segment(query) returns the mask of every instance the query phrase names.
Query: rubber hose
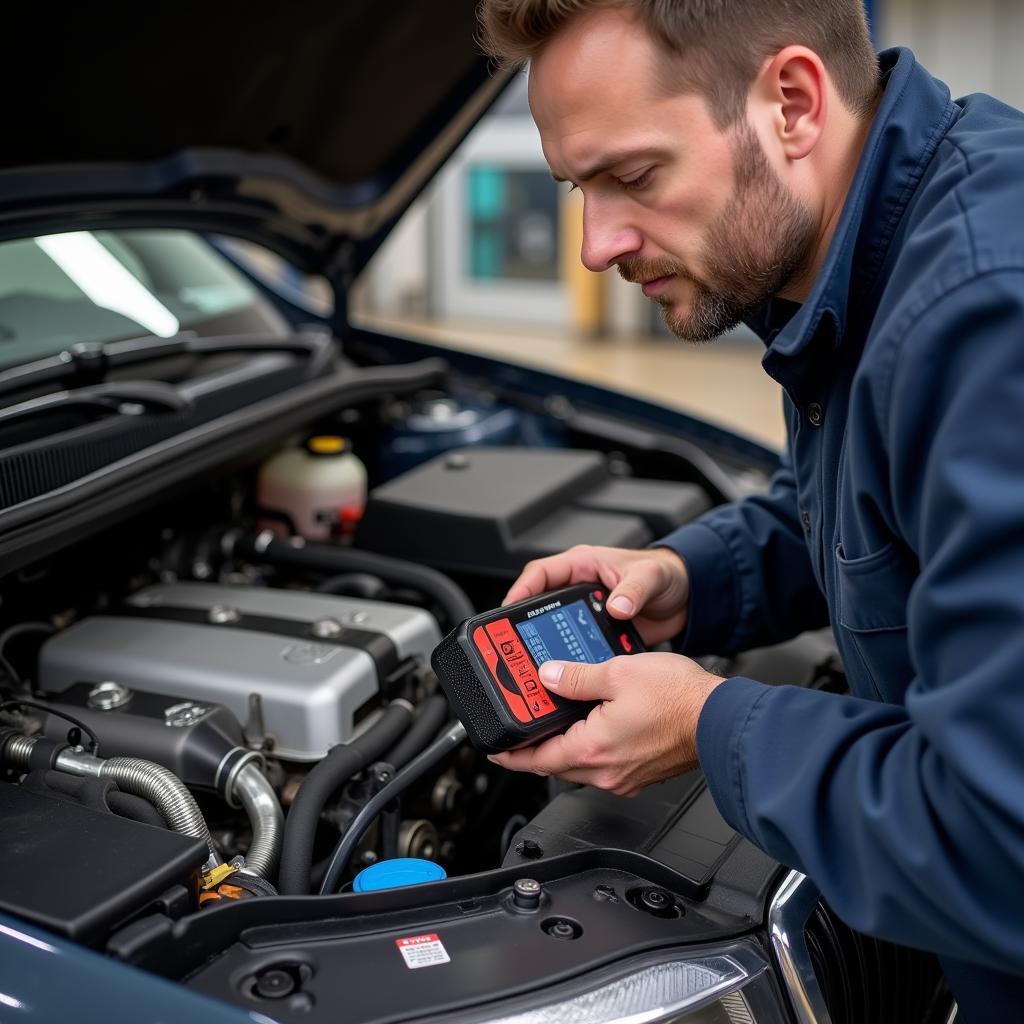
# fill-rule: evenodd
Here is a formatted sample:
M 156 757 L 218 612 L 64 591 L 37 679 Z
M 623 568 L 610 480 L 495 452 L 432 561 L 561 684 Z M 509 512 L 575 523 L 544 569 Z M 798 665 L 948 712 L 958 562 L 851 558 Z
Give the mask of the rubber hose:
M 109 793 L 106 801 L 112 812 L 118 815 L 138 822 L 157 827 L 166 827 L 164 820 L 155 807 L 147 800 L 142 797 L 116 790 Z
M 309 542 L 297 547 L 266 532 L 262 534 L 225 535 L 224 543 L 232 555 L 278 567 L 332 574 L 358 572 L 376 575 L 389 584 L 412 587 L 433 600 L 444 612 L 452 627 L 475 614 L 475 609 L 462 588 L 442 573 L 401 559 L 375 553 Z
M 382 759 L 397 770 L 404 766 L 410 759 L 419 753 L 435 738 L 442 727 L 452 716 L 447 699 L 442 693 L 436 693 L 427 697 L 417 705 L 414 721 L 409 730 L 399 741 Z
M 355 817 L 344 834 L 337 843 L 320 890 L 320 895 L 331 894 L 336 891 L 338 883 L 356 846 L 374 819 L 388 803 L 392 801 L 466 739 L 466 728 L 460 723 L 456 723 L 445 731 L 435 742 L 411 761 L 371 798 Z
M 359 771 L 380 758 L 381 754 L 396 743 L 409 726 L 412 719 L 412 706 L 402 700 L 391 703 L 377 722 L 348 744 L 340 744 L 330 749 L 327 754 L 307 775 L 296 794 L 286 820 L 278 888 L 282 895 L 305 895 L 310 893 L 310 878 L 315 837 L 322 810 L 333 793 Z
M 166 828 L 166 824 L 156 808 L 148 801 L 132 794 L 121 791 L 111 784 L 103 799 L 106 807 L 115 815 L 160 828 Z M 74 798 L 85 806 L 90 806 L 81 799 L 82 788 L 92 780 L 58 771 L 51 770 L 46 772 L 44 782 L 47 787 Z
M 381 599 L 381 595 L 386 589 L 386 584 L 378 577 L 365 573 L 342 573 L 328 578 L 320 582 L 315 589 L 319 593 L 325 593 L 356 597 L 370 600 Z

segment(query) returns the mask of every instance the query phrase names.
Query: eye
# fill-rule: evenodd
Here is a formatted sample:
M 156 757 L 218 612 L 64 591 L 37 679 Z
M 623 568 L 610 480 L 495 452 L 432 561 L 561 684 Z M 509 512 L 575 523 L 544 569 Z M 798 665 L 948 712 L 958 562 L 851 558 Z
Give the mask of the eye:
M 619 184 L 625 190 L 639 190 L 645 188 L 650 182 L 654 168 L 649 168 L 636 177 L 628 180 L 619 179 Z

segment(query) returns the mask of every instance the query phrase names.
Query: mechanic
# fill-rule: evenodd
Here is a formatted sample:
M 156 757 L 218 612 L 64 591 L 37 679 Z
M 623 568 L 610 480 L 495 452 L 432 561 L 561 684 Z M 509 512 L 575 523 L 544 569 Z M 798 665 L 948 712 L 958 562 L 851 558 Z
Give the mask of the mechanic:
M 811 876 L 840 917 L 864 933 L 938 953 L 960 1007 L 959 1024 L 1024 1019 L 1024 370 L 1024 115 L 982 94 L 956 101 L 904 48 L 874 54 L 860 0 L 483 0 L 481 18 L 488 52 L 509 65 L 528 61 L 530 104 L 553 175 L 585 195 L 583 261 L 593 272 L 613 268 L 660 304 L 667 324 L 681 338 L 704 343 L 744 319 L 767 344 L 763 367 L 783 387 L 789 446 L 768 493 L 715 509 L 644 552 L 582 547 L 529 564 L 507 596 L 510 602 L 576 581 L 599 579 L 609 588 L 612 613 L 635 621 L 649 644 L 675 639 L 677 653 L 651 653 L 590 666 L 548 663 L 540 670 L 546 686 L 566 697 L 604 702 L 563 736 L 492 759 L 508 768 L 552 775 L 626 794 L 700 764 L 723 817 L 770 856 Z M 849 678 L 850 696 L 711 675 L 690 658 L 773 644 L 830 623 Z

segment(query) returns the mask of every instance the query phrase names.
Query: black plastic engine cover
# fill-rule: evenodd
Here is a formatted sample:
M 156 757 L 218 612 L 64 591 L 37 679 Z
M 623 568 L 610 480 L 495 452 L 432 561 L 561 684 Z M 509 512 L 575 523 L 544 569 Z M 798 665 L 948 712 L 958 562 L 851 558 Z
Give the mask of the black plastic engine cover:
M 360 547 L 472 575 L 513 577 L 525 562 L 582 543 L 637 548 L 702 513 L 709 503 L 703 491 L 692 484 L 612 478 L 605 456 L 591 451 L 486 447 L 450 451 L 375 489 L 371 494 L 355 540 Z
M 87 944 L 95 944 L 123 920 L 142 911 L 174 883 L 192 883 L 208 854 L 204 841 L 27 790 L 14 784 L 0 784 L 0 818 L 4 823 L 0 855 L 0 911 L 34 922 L 49 930 Z

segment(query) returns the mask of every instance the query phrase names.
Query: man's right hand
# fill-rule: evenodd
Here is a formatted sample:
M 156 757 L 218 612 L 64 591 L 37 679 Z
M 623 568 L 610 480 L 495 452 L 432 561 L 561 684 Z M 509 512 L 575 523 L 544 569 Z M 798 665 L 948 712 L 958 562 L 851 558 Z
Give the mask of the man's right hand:
M 635 550 L 579 545 L 565 552 L 528 563 L 502 603 L 508 604 L 579 582 L 599 581 L 610 590 L 606 608 L 615 619 L 632 619 L 645 643 L 652 645 L 668 640 L 681 633 L 686 624 L 689 598 L 689 583 L 685 565 L 680 557 L 669 548 Z

